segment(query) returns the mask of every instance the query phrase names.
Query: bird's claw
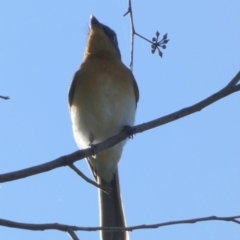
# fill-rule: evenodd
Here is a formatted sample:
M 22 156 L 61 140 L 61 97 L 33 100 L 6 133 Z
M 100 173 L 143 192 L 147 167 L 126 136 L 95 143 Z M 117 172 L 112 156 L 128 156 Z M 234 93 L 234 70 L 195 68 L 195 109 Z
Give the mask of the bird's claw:
M 128 136 L 128 138 L 134 139 L 133 138 L 134 133 L 135 135 L 135 131 L 134 127 L 132 127 L 128 125 L 126 125 L 126 127 L 125 125 L 123 129 L 127 132 Z

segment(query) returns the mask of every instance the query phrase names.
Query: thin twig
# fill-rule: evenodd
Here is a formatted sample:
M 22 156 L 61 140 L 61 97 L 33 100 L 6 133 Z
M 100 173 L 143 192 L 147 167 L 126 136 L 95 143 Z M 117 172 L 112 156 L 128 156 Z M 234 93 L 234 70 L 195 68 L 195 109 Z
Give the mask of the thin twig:
M 70 236 L 72 239 L 73 240 L 80 240 L 72 229 L 73 228 L 69 228 L 67 231 Z
M 135 32 L 135 36 L 136 35 L 141 38 L 150 43 L 153 44 L 153 42 L 139 34 Z
M 228 83 L 226 87 L 229 87 L 237 85 L 237 84 L 240 80 L 240 70 L 233 79 Z
M 122 16 L 130 15 L 131 33 L 131 38 L 130 43 L 131 41 L 130 58 L 130 68 L 133 73 L 133 67 L 134 49 L 134 37 L 135 35 L 148 42 L 151 43 L 151 53 L 154 54 L 157 49 L 160 57 L 163 57 L 162 50 L 159 49 L 165 49 L 166 47 L 167 42 L 168 44 L 169 39 L 167 39 L 167 34 L 164 35 L 162 40 L 159 41 L 158 36 L 159 38 L 160 34 L 157 30 L 156 35 L 156 37 L 154 37 L 153 36 L 152 41 L 144 37 L 136 32 L 135 29 L 133 17 L 132 3 L 131 0 L 128 0 L 128 9 L 126 13 Z M 164 37 L 165 35 L 165 39 Z M 155 38 L 155 42 L 154 40 Z
M 12 172 L 5 174 L 1 174 L 0 177 L 0 182 L 6 182 L 15 180 L 27 177 L 45 172 L 50 171 L 56 168 L 61 167 L 67 166 L 73 163 L 78 159 L 82 159 L 93 154 L 91 151 L 91 148 L 87 148 L 82 151 L 77 151 L 68 155 L 63 156 L 56 159 L 55 160 L 31 167 L 21 170 Z
M 5 96 L 1 96 L 0 94 L 0 98 L 5 100 L 9 100 L 10 98 L 11 97 Z
M 134 25 L 133 16 L 132 7 L 131 0 L 129 0 L 128 3 L 128 11 L 122 16 L 127 16 L 125 15 L 130 14 L 130 18 L 131 30 L 131 41 L 130 39 L 131 44 L 130 57 L 130 68 L 132 72 L 133 70 L 133 65 L 134 49 L 134 41 L 135 29 Z
M 55 160 L 39 165 L 25 169 L 0 175 L 0 183 L 5 182 L 11 181 L 31 176 L 37 174 L 49 171 L 59 167 L 68 166 L 73 163 L 88 156 L 96 154 L 105 149 L 111 147 L 124 140 L 129 136 L 128 131 L 124 130 L 116 135 L 100 143 L 96 144 L 90 148 L 85 149 L 80 151 L 80 150 L 68 155 L 63 156 Z M 202 109 L 223 98 L 235 92 L 240 91 L 240 84 L 232 86 L 232 82 L 237 83 L 240 79 L 240 72 L 237 74 L 230 82 L 230 86 L 229 84 L 224 88 L 198 103 L 186 108 L 180 110 L 165 116 L 146 123 L 141 124 L 133 127 L 135 134 L 143 132 L 176 120 L 202 110 Z
M 86 181 L 96 187 L 99 188 L 106 193 L 109 194 L 111 190 L 109 187 L 106 187 L 98 184 L 94 181 L 89 178 L 85 175 L 73 164 L 69 164 L 69 167 L 81 177 Z

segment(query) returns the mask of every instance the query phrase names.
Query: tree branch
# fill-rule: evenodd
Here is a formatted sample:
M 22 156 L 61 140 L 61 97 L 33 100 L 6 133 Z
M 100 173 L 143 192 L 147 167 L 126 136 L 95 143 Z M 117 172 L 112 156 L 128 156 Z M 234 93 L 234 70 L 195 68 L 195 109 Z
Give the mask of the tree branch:
M 0 95 L 0 98 L 5 100 L 9 100 L 10 98 L 11 97 L 5 96 Z
M 11 221 L 3 219 L 0 219 L 0 226 L 3 226 L 13 228 L 29 230 L 36 231 L 53 230 L 57 230 L 67 232 L 72 234 L 73 231 L 97 231 L 101 230 L 118 231 L 132 231 L 140 229 L 150 229 L 157 228 L 174 225 L 183 224 L 192 224 L 200 222 L 211 221 L 223 221 L 232 222 L 238 224 L 240 224 L 239 220 L 237 219 L 240 219 L 240 215 L 237 216 L 223 217 L 212 216 L 208 217 L 190 219 L 184 220 L 170 221 L 161 223 L 146 225 L 147 224 L 138 225 L 130 227 L 123 228 L 111 227 L 81 227 L 72 225 L 68 225 L 55 223 L 37 224 L 23 223 Z
M 73 240 L 80 240 L 75 233 L 70 227 L 67 231 L 70 236 L 72 239 Z
M 86 149 L 77 151 L 71 154 L 63 156 L 52 161 L 39 165 L 21 170 L 0 175 L 0 183 L 11 181 L 27 177 L 49 171 L 59 167 L 68 166 L 79 160 L 88 157 L 86 156 L 94 155 L 101 151 L 105 149 L 113 146 L 127 138 L 129 136 L 126 130 L 124 130 L 116 135 L 98 144 L 93 145 L 91 148 Z M 201 110 L 206 107 L 219 100 L 235 92 L 240 91 L 240 84 L 236 84 L 240 81 L 240 72 L 238 72 L 234 78 L 224 88 L 198 103 L 170 114 L 152 121 L 135 126 L 133 128 L 135 134 L 143 132 L 176 120 Z
M 167 39 L 167 34 L 164 35 L 162 39 L 162 40 L 159 41 L 158 39 L 160 35 L 160 34 L 157 30 L 156 35 L 156 37 L 154 37 L 153 36 L 152 41 L 144 37 L 135 31 L 133 16 L 132 5 L 131 0 L 128 0 L 128 9 L 126 13 L 122 16 L 130 15 L 131 33 L 131 40 L 130 61 L 130 68 L 132 72 L 133 70 L 133 64 L 134 46 L 134 35 L 135 35 L 150 43 L 151 43 L 152 50 L 151 48 L 152 55 L 156 50 L 157 48 L 160 58 L 163 55 L 161 50 L 160 49 L 160 48 L 165 49 L 166 47 L 167 42 L 168 44 L 169 39 Z
M 112 189 L 106 186 L 103 186 L 98 184 L 94 181 L 89 178 L 85 175 L 73 164 L 69 164 L 69 167 L 81 177 L 87 182 L 98 188 L 103 189 L 101 190 L 108 194 L 109 194 L 111 190 Z
M 128 0 L 128 11 L 122 16 L 127 16 L 125 15 L 130 14 L 130 18 L 131 30 L 131 42 L 130 40 L 131 44 L 130 57 L 130 68 L 132 72 L 133 70 L 133 63 L 134 47 L 134 35 L 136 34 L 134 25 L 133 16 L 131 1 L 132 0 Z

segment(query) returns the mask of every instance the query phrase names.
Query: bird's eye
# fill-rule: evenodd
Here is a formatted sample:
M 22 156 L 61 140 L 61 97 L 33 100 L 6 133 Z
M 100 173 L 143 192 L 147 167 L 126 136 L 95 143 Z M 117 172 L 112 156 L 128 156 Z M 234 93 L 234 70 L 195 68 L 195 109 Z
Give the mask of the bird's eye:
M 115 44 L 117 40 L 116 35 L 112 35 L 111 39 Z

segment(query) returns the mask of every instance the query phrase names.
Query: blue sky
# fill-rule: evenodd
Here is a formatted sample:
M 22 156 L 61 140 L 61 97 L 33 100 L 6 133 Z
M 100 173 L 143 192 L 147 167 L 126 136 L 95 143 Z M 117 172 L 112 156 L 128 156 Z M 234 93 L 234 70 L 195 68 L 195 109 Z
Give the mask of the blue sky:
M 127 1 L 88 1 L 26 1 L 0 1 L 0 67 L 0 94 L 10 96 L 11 100 L 7 101 L 1 100 L 0 147 L 1 151 L 0 166 L 0 174 L 40 164 L 77 150 L 72 134 L 67 104 L 67 93 L 73 75 L 82 61 L 88 28 L 89 17 L 92 13 L 103 23 L 115 30 L 117 34 L 123 61 L 128 66 L 130 57 L 130 26 L 128 17 L 121 17 L 127 11 Z M 126 144 L 120 165 L 120 177 L 123 200 L 128 225 L 151 224 L 167 221 L 209 216 L 231 216 L 240 214 L 240 155 L 239 151 L 240 133 L 240 93 L 237 92 L 199 112 L 174 122 L 137 135 Z M 224 87 L 240 69 L 240 41 L 239 22 L 240 2 L 236 0 L 210 1 L 134 1 L 133 6 L 136 31 L 151 40 L 157 30 L 162 34 L 167 32 L 170 40 L 162 60 L 156 55 L 150 54 L 150 45 L 137 37 L 135 43 L 134 66 L 134 74 L 140 88 L 140 100 L 137 111 L 136 124 L 146 122 L 191 105 L 205 98 Z M 98 226 L 97 190 L 85 182 L 67 167 L 17 181 L 0 184 L 0 218 L 27 223 L 44 223 L 55 222 L 85 226 Z M 173 226 L 150 230 L 141 230 L 130 233 L 131 240 L 142 239 L 196 239 L 238 240 L 240 235 L 240 228 L 237 224 L 222 222 L 206 222 L 189 225 Z M 55 231 L 35 232 L 0 227 L 0 240 L 33 239 L 37 240 L 56 239 L 60 240 L 69 239 L 67 234 Z M 79 239 L 99 239 L 98 233 L 78 232 Z M 78 161 L 77 166 L 91 178 L 91 175 L 85 161 Z

